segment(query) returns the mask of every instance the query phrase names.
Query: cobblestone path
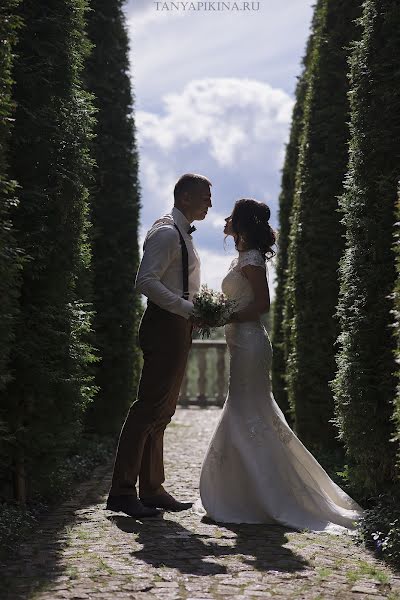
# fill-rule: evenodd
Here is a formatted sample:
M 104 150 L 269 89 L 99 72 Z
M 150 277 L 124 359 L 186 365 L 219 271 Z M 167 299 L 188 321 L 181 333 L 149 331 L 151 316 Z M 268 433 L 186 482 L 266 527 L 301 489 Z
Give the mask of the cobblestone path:
M 110 481 L 111 468 L 109 464 L 97 470 L 89 483 L 81 486 L 72 500 L 62 505 L 48 517 L 32 542 L 22 548 L 20 557 L 1 576 L 0 600 L 28 599 L 33 600 L 80 599 L 107 600 L 195 600 L 218 599 L 257 600 L 262 598 L 321 600 L 326 598 L 353 599 L 400 599 L 400 578 L 373 557 L 350 537 L 298 532 L 279 526 L 244 525 L 220 526 L 205 523 L 190 511 L 177 514 L 165 513 L 164 518 L 140 522 L 121 515 L 112 516 L 103 509 Z M 181 500 L 196 499 L 201 460 L 218 417 L 218 409 L 179 409 L 166 433 L 166 487 Z

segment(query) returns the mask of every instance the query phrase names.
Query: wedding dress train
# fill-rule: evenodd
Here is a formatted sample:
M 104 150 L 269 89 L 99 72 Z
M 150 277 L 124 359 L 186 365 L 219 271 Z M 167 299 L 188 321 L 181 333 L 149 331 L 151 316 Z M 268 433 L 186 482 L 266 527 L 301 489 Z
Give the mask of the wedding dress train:
M 194 506 L 217 522 L 282 524 L 298 530 L 324 531 L 336 534 L 353 533 L 357 521 L 362 515 L 363 509 L 330 478 L 327 473 L 290 428 L 272 393 L 269 372 L 272 356 L 272 347 L 267 333 L 261 321 L 232 323 L 225 326 L 226 339 L 230 355 L 230 369 L 229 392 L 203 462 L 200 480 L 200 501 Z M 251 286 L 239 269 L 247 263 L 267 267 L 259 250 L 242 251 L 232 262 L 228 272 L 222 283 L 222 292 L 238 301 L 238 311 L 254 299 Z

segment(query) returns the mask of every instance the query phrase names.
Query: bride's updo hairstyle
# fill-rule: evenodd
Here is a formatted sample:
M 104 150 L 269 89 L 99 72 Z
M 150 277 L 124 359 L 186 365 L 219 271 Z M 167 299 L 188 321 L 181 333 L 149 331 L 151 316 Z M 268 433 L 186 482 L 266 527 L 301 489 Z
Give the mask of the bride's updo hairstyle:
M 234 232 L 235 248 L 241 238 L 248 249 L 257 248 L 263 255 L 265 259 L 270 259 L 277 253 L 271 248 L 276 242 L 276 233 L 269 224 L 270 214 L 270 209 L 265 203 L 249 198 L 243 198 L 236 201 L 232 214 L 232 228 Z

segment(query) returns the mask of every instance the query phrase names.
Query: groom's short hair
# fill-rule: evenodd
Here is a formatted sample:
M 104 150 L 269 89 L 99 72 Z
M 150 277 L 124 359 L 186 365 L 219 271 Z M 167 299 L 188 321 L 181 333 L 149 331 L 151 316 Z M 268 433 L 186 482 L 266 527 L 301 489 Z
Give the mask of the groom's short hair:
M 192 193 L 201 185 L 208 184 L 206 185 L 212 186 L 212 185 L 208 178 L 199 174 L 190 173 L 186 173 L 179 178 L 175 185 L 174 190 L 174 200 L 177 201 L 185 192 Z

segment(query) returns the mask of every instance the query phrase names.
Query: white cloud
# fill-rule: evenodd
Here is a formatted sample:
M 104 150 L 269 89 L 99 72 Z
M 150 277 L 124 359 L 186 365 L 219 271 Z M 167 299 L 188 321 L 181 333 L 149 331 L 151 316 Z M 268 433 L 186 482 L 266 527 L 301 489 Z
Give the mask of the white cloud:
M 225 223 L 225 216 L 217 212 L 213 208 L 209 213 L 207 220 L 208 225 L 210 223 L 213 227 L 220 230 L 220 229 L 224 227 Z
M 286 136 L 293 105 L 293 101 L 286 93 L 263 82 L 248 79 L 228 78 L 207 78 L 189 82 L 180 93 L 167 94 L 163 99 L 164 111 L 161 115 L 145 111 L 138 111 L 136 117 L 139 145 L 154 145 L 164 152 L 169 152 L 174 149 L 201 144 L 205 144 L 210 155 L 220 166 L 235 168 L 239 157 L 242 163 L 254 160 L 254 143 L 258 141 L 276 143 L 280 145 Z
M 188 83 L 180 94 L 170 94 L 163 99 L 164 111 L 160 114 L 143 111 L 138 112 L 136 124 L 140 154 L 139 164 L 142 193 L 141 233 L 142 239 L 154 220 L 172 207 L 174 183 L 182 173 L 191 171 L 203 173 L 211 178 L 213 206 L 205 222 L 197 222 L 196 245 L 202 250 L 204 271 L 211 280 L 213 286 L 220 282 L 228 266 L 223 244 L 223 233 L 224 219 L 231 211 L 235 201 L 240 197 L 255 197 L 269 202 L 272 212 L 276 212 L 276 195 L 269 182 L 281 166 L 282 154 L 293 102 L 287 94 L 264 83 L 247 79 L 227 78 L 217 79 L 213 78 Z
M 142 152 L 140 156 L 140 177 L 147 201 L 152 203 L 151 205 L 154 210 L 154 220 L 160 215 L 169 211 L 173 203 L 172 194 L 176 179 L 169 169 L 165 169 L 165 164 L 158 161 L 153 160 L 147 152 Z
M 250 196 L 267 202 L 272 210 L 272 226 L 277 226 L 277 203 L 281 169 L 292 103 L 290 97 L 293 93 L 308 34 L 314 0 L 261 0 L 261 9 L 258 13 L 242 15 L 225 12 L 211 13 L 166 12 L 156 11 L 152 0 L 129 0 L 124 4 L 129 30 L 131 53 L 130 60 L 138 127 L 140 179 L 142 191 L 141 242 L 153 221 L 173 206 L 173 184 L 182 173 L 192 171 L 203 173 L 213 181 L 213 207 L 205 222 L 197 223 L 196 246 L 201 251 L 203 278 L 216 288 L 223 278 L 230 260 L 224 250 L 222 229 L 224 217 L 229 214 L 237 197 Z M 270 262 L 270 288 L 275 280 Z
M 243 15 L 223 11 L 214 13 L 206 12 L 191 13 L 183 11 L 170 11 L 166 13 L 155 10 L 155 5 L 149 0 L 145 2 L 136 0 L 126 6 L 126 11 L 131 41 L 131 68 L 136 90 L 137 106 L 142 109 L 157 105 L 159 98 L 169 92 L 179 90 L 190 80 L 211 77 L 246 77 L 270 82 L 274 87 L 293 93 L 311 19 L 313 0 L 262 0 L 260 11 Z
M 221 283 L 223 278 L 227 272 L 230 264 L 236 254 L 218 253 L 205 248 L 197 248 L 201 262 L 201 283 L 207 283 L 212 288 L 216 290 L 221 290 Z
M 134 38 L 137 36 L 145 36 L 149 29 L 149 28 L 157 26 L 165 27 L 166 25 L 171 26 L 171 21 L 185 16 L 183 15 L 186 13 L 178 11 L 170 13 L 155 10 L 152 2 L 150 5 L 139 11 L 133 12 L 128 11 L 127 25 Z

